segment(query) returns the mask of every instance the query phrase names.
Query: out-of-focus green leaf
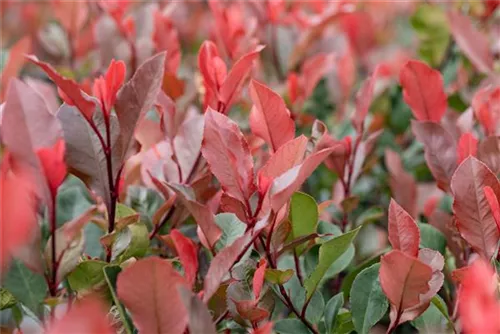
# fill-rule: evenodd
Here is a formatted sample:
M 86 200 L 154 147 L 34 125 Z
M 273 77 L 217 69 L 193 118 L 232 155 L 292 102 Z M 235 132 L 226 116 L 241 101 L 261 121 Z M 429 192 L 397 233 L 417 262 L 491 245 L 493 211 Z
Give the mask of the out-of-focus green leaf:
M 418 329 L 420 333 L 440 333 L 445 331 L 447 320 L 443 315 L 437 306 L 433 303 L 431 303 L 425 312 L 417 318 L 411 322 L 414 327 Z M 437 294 L 434 298 L 438 298 L 442 300 Z
M 6 309 L 13 307 L 17 302 L 14 296 L 7 290 L 3 288 L 0 288 L 0 311 Z
M 106 262 L 94 260 L 90 260 L 79 263 L 73 271 L 69 274 L 67 278 L 69 284 L 72 289 L 78 292 L 88 290 L 94 287 L 99 284 L 104 282 L 104 274 L 103 269 L 107 264 Z
M 429 248 L 438 251 L 443 255 L 445 255 L 446 243 L 446 239 L 444 235 L 438 230 L 433 226 L 429 224 L 419 223 L 418 224 L 421 236 L 420 241 L 420 246 L 424 248 Z

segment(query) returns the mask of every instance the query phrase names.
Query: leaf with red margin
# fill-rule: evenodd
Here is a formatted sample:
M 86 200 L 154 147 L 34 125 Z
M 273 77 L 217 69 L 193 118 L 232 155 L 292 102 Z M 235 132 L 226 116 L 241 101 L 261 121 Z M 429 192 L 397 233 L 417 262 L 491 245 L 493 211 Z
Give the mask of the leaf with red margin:
M 216 334 L 217 332 L 210 313 L 206 305 L 195 295 L 190 291 L 181 285 L 179 288 L 179 293 L 182 301 L 187 311 L 189 319 L 188 324 L 189 332 L 194 334 L 198 333 L 209 334 Z
M 500 194 L 500 184 L 497 178 L 489 169 L 485 164 L 473 157 L 468 157 L 457 169 L 451 181 L 451 188 L 454 196 L 453 209 L 457 219 L 457 227 L 461 235 L 471 246 L 476 252 L 488 259 L 492 258 L 496 252 L 500 234 L 484 191 L 484 186 L 489 186 L 495 194 Z
M 417 214 L 417 195 L 418 191 L 416 182 L 413 176 L 409 173 L 405 171 L 401 158 L 397 153 L 388 149 L 385 152 L 385 163 L 390 175 L 389 183 L 392 195 L 397 202 L 414 218 Z
M 258 81 L 252 80 L 250 84 L 250 93 L 254 106 L 252 109 L 249 120 L 251 130 L 257 136 L 265 140 L 269 146 L 272 152 L 276 151 L 284 144 L 295 138 L 295 124 L 290 115 L 282 98 L 276 93 Z
M 67 168 L 64 160 L 65 148 L 65 144 L 63 140 L 59 139 L 53 147 L 42 148 L 37 151 L 38 156 L 50 190 L 52 195 L 53 199 L 55 199 L 57 192 L 58 187 L 62 184 L 67 174 Z
M 437 183 L 438 187 L 444 191 L 448 191 L 450 182 L 457 165 L 457 151 L 455 141 L 451 136 L 440 124 L 427 121 L 411 121 L 412 130 L 418 141 L 419 141 L 425 146 L 425 158 L 428 166 Z
M 253 63 L 258 57 L 261 51 L 264 49 L 264 45 L 259 45 L 252 51 L 242 56 L 232 67 L 228 73 L 220 89 L 220 98 L 223 105 L 222 113 L 227 114 L 229 111 L 230 107 L 241 89 L 243 83 L 250 73 L 253 67 Z
M 4 65 L 3 69 L 0 75 L 0 100 L 3 100 L 10 80 L 16 76 L 24 64 L 26 59 L 25 60 L 24 55 L 30 53 L 31 51 L 32 40 L 30 36 L 26 36 L 21 39 L 14 44 L 9 51 L 9 56 L 7 61 Z
M 440 121 L 447 109 L 447 97 L 444 91 L 444 87 L 442 75 L 439 71 L 433 69 L 424 63 L 416 60 L 409 60 L 402 68 L 400 74 L 400 83 L 403 89 L 403 97 L 405 101 L 410 107 L 416 119 L 420 121 L 429 121 L 438 123 Z
M 117 280 L 117 293 L 119 298 L 131 313 L 133 321 L 139 332 L 146 333 L 161 333 L 182 334 L 188 322 L 188 315 L 178 290 L 180 286 L 184 286 L 189 289 L 188 285 L 184 278 L 178 273 L 174 269 L 169 261 L 156 257 L 150 257 L 140 260 L 132 264 L 120 273 Z
M 363 85 L 358 92 L 356 96 L 356 110 L 353 116 L 352 121 L 354 127 L 358 133 L 362 133 L 364 128 L 364 122 L 369 110 L 369 108 L 373 100 L 373 97 L 375 84 L 378 78 L 379 67 L 378 65 L 370 77 L 364 81 Z
M 207 161 L 211 171 L 216 177 L 221 184 L 223 190 L 231 196 L 244 203 L 246 203 L 255 190 L 253 166 L 253 160 L 247 143 L 237 124 L 224 115 L 212 110 L 208 110 L 205 114 L 205 118 L 204 137 L 202 147 L 202 154 Z
M 468 16 L 459 13 L 455 11 L 448 11 L 448 19 L 450 23 L 451 32 L 456 42 L 462 51 L 476 68 L 481 72 L 487 74 L 493 71 L 493 57 L 490 48 L 487 36 L 477 30 Z
M 465 133 L 463 133 L 459 139 L 457 147 L 457 154 L 458 158 L 457 163 L 459 164 L 463 161 L 469 156 L 476 156 L 478 147 L 478 142 L 477 138 L 475 138 L 473 134 L 469 132 Z
M 391 199 L 389 207 L 388 222 L 388 226 L 389 240 L 393 248 L 401 251 L 410 256 L 418 256 L 420 240 L 420 231 L 415 221 L 394 199 Z
M 496 197 L 495 193 L 491 187 L 487 186 L 486 185 L 483 189 L 484 193 L 489 205 L 496 223 L 499 230 L 500 232 L 500 207 L 497 196 Z
M 111 334 L 115 332 L 111 324 L 108 319 L 108 311 L 105 304 L 99 299 L 93 296 L 83 298 L 83 300 L 76 301 L 62 318 L 58 319 L 52 324 L 48 328 L 47 334 L 87 333 Z
M 388 298 L 396 315 L 392 320 L 390 328 L 394 329 L 399 324 L 395 322 L 398 313 L 403 313 L 404 310 L 415 306 L 420 303 L 420 296 L 427 293 L 430 289 L 429 285 L 432 275 L 432 268 L 415 257 L 410 256 L 398 250 L 394 250 L 381 257 L 381 265 L 379 274 L 380 282 L 383 291 Z
M 255 300 L 259 300 L 265 276 L 265 271 L 267 267 L 267 262 L 265 259 L 261 259 L 257 268 L 254 274 L 253 281 L 253 291 Z
M 213 258 L 205 278 L 204 285 L 203 301 L 206 302 L 212 297 L 219 287 L 224 278 L 229 272 L 234 264 L 243 253 L 251 244 L 253 240 L 268 224 L 270 215 L 268 214 L 259 221 L 256 224 L 253 229 L 248 231 L 242 236 L 237 239 L 231 244 L 223 249 Z
M 172 239 L 181 262 L 184 269 L 186 279 L 188 283 L 191 287 L 194 285 L 198 268 L 198 259 L 196 247 L 192 240 L 186 237 L 180 232 L 174 229 L 169 233 Z
M 40 67 L 49 77 L 64 93 L 69 100 L 66 102 L 77 107 L 87 120 L 91 120 L 96 107 L 95 101 L 89 98 L 89 96 L 82 91 L 79 86 L 74 80 L 68 79 L 60 75 L 52 66 L 45 62 L 39 61 L 37 57 L 33 55 L 26 56 L 26 58 L 33 63 Z
M 500 173 L 500 137 L 491 136 L 484 139 L 479 143 L 478 148 L 477 155 L 478 159 L 485 163 L 492 171 L 495 175 Z

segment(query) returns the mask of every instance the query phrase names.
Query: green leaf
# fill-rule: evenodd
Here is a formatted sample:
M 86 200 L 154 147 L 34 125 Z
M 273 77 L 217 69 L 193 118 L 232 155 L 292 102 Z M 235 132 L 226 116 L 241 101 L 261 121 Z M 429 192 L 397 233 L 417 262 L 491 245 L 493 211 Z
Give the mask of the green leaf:
M 132 322 L 118 298 L 116 291 L 116 283 L 118 275 L 122 270 L 120 266 L 112 265 L 103 268 L 103 272 L 105 280 L 107 284 L 112 297 L 113 301 L 116 306 L 121 318 L 123 326 L 127 334 L 134 334 Z
M 298 319 L 283 319 L 277 321 L 274 326 L 274 331 L 275 331 L 279 334 L 307 334 L 311 333 L 310 331 L 304 323 Z
M 326 306 L 324 314 L 324 318 L 327 334 L 333 333 L 333 328 L 335 328 L 336 320 L 337 315 L 339 311 L 344 303 L 343 293 L 339 293 L 332 297 L 328 302 Z
M 77 266 L 67 277 L 70 288 L 78 292 L 88 290 L 94 287 L 100 283 L 104 283 L 104 275 L 103 268 L 109 264 L 103 261 L 91 260 L 90 260 L 79 263 Z
M 429 224 L 418 223 L 420 230 L 421 237 L 420 246 L 424 248 L 429 248 L 438 251 L 443 255 L 445 255 L 446 243 L 446 239 L 444 235 L 438 230 L 433 226 Z
M 48 289 L 47 284 L 43 276 L 30 270 L 18 260 L 13 260 L 11 267 L 4 279 L 3 283 L 3 287 L 9 291 L 16 299 L 38 316 L 43 314 L 42 306 L 41 306 L 47 294 Z
M 57 202 L 57 223 L 59 227 L 87 211 L 92 204 L 92 201 L 85 185 L 80 179 L 72 175 L 68 175 L 68 176 L 62 185 L 58 189 L 56 200 Z
M 432 302 L 425 312 L 417 318 L 411 322 L 414 327 L 418 329 L 422 333 L 437 333 L 444 332 L 447 320 L 437 306 Z M 441 299 L 440 302 L 444 303 L 440 297 L 436 295 L 434 298 L 438 298 Z
M 325 304 L 323 296 L 320 292 L 321 291 L 315 291 L 315 293 L 313 294 L 307 307 L 305 316 L 308 321 L 313 324 L 316 324 L 322 319 L 324 310 L 325 310 Z
M 215 216 L 215 223 L 219 226 L 222 231 L 222 234 L 220 238 L 217 242 L 215 247 L 216 251 L 218 251 L 231 244 L 238 238 L 242 236 L 246 229 L 247 225 L 239 220 L 235 214 L 231 213 L 221 213 Z
M 379 280 L 379 274 L 380 264 L 377 263 L 359 273 L 353 283 L 350 295 L 350 300 L 353 322 L 357 332 L 361 334 L 368 333 L 373 326 L 383 317 L 387 310 L 389 304 L 387 299 L 381 288 Z
M 265 272 L 265 279 L 269 282 L 273 284 L 280 284 L 280 285 L 285 283 L 293 276 L 294 272 L 292 269 L 284 270 L 272 269 L 268 268 Z
M 13 307 L 17 302 L 14 296 L 7 290 L 3 288 L 0 288 L 0 311 L 3 310 Z
M 360 214 L 356 221 L 356 226 L 361 226 L 370 223 L 374 222 L 382 218 L 385 214 L 384 210 L 380 207 L 371 207 Z
M 453 322 L 448 313 L 448 310 L 446 305 L 442 298 L 438 295 L 437 295 L 432 298 L 431 303 L 440 311 L 443 316 L 447 319 L 449 328 L 450 328 L 456 333 L 455 327 Z
M 307 300 L 311 297 L 325 274 L 331 265 L 347 251 L 360 229 L 360 227 L 340 236 L 334 238 L 321 245 L 319 252 L 319 258 L 318 265 L 312 274 L 308 277 L 304 283 L 307 293 Z
M 350 333 L 355 330 L 355 329 L 352 318 L 352 313 L 347 310 L 343 309 L 342 308 L 337 317 L 336 324 L 336 326 L 333 331 L 336 334 L 343 334 Z
M 119 203 L 117 203 L 116 210 L 115 220 L 118 220 L 127 217 L 137 214 L 133 209 L 123 204 Z
M 132 257 L 143 257 L 148 250 L 150 242 L 148 229 L 144 223 L 139 222 L 127 226 L 116 234 L 112 247 L 112 261 L 116 260 L 120 263 Z
M 291 197 L 289 218 L 292 227 L 291 236 L 292 240 L 302 236 L 310 235 L 315 232 L 318 221 L 318 207 L 316 202 L 313 197 L 304 193 L 297 192 Z M 306 245 L 301 245 L 297 247 L 299 253 L 303 251 Z

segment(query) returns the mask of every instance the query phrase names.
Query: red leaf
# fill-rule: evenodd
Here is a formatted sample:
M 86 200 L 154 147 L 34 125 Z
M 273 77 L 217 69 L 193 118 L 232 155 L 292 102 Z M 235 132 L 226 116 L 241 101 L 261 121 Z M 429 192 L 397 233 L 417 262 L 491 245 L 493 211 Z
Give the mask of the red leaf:
M 500 206 L 497 198 L 492 188 L 486 185 L 483 189 L 484 193 L 489 205 L 498 228 L 500 231 Z
M 257 136 L 263 138 L 269 146 L 272 152 L 276 151 L 284 144 L 291 140 L 295 137 L 295 124 L 290 115 L 282 98 L 276 93 L 258 81 L 252 80 L 250 84 L 250 92 L 254 106 L 251 112 L 249 121 L 252 132 Z
M 353 125 L 358 133 L 362 133 L 364 128 L 364 122 L 369 110 L 369 108 L 373 100 L 374 88 L 376 82 L 378 78 L 379 67 L 377 67 L 369 78 L 365 80 L 362 86 L 358 92 L 356 96 L 356 110 L 352 119 Z
M 185 273 L 185 277 L 187 281 L 191 287 L 194 285 L 198 268 L 198 259 L 196 247 L 192 240 L 186 237 L 181 233 L 177 230 L 173 229 L 170 233 L 170 235 L 174 243 L 177 253 L 179 256 Z
M 500 194 L 500 184 L 497 178 L 488 168 L 485 164 L 473 157 L 468 157 L 457 169 L 451 181 L 451 188 L 454 196 L 453 209 L 457 219 L 457 227 L 461 235 L 472 247 L 478 253 L 488 259 L 491 259 L 495 254 L 500 236 L 497 226 L 484 191 L 484 187 L 489 186 L 495 194 Z
M 209 106 L 215 109 L 218 109 L 217 103 L 220 99 L 219 94 L 219 90 L 227 76 L 227 68 L 224 62 L 220 57 L 217 47 L 212 41 L 204 41 L 200 48 L 198 59 L 198 65 L 204 81 L 206 91 L 205 94 L 213 94 L 216 100 L 215 104 L 210 102 L 204 106 L 205 108 Z M 207 95 L 204 99 L 207 100 Z
M 448 17 L 450 24 L 451 32 L 456 42 L 462 51 L 479 71 L 487 74 L 491 72 L 493 68 L 493 57 L 490 51 L 489 42 L 487 36 L 477 30 L 468 16 L 459 13 L 455 11 L 448 11 Z
M 281 175 L 274 180 L 269 191 L 270 199 L 272 209 L 276 212 L 288 201 L 294 192 L 296 192 L 305 181 L 313 172 L 335 149 L 335 147 L 321 150 L 306 157 L 302 163 L 294 167 Z
M 231 244 L 220 251 L 213 259 L 205 278 L 204 285 L 204 290 L 203 301 L 206 302 L 212 297 L 219 287 L 223 279 L 230 271 L 234 264 L 242 254 L 251 244 L 254 238 L 268 225 L 269 215 L 267 215 L 256 223 L 253 230 L 249 230 L 242 236 L 237 239 Z
M 261 292 L 262 287 L 264 282 L 265 271 L 267 267 L 267 262 L 265 259 L 261 259 L 259 263 L 258 267 L 254 274 L 253 281 L 253 291 L 255 300 L 259 300 Z
M 498 125 L 500 121 L 500 86 L 492 87 L 488 86 L 477 91 L 474 96 L 472 102 L 472 107 L 474 111 L 474 114 L 488 136 L 499 134 L 498 129 Z
M 457 147 L 457 151 L 458 159 L 457 163 L 459 164 L 463 161 L 469 156 L 476 156 L 478 144 L 478 140 L 475 138 L 473 134 L 468 132 L 461 135 Z
M 80 87 L 74 80 L 68 79 L 62 76 L 50 65 L 44 62 L 38 60 L 36 56 L 31 55 L 26 57 L 28 60 L 42 68 L 53 82 L 62 90 L 68 99 L 65 102 L 71 105 L 76 106 L 88 121 L 92 121 L 92 116 L 96 107 L 95 102 L 88 97 L 80 88 Z
M 9 52 L 9 56 L 7 61 L 4 65 L 3 69 L 0 76 L 0 101 L 3 101 L 10 79 L 15 77 L 21 69 L 25 62 L 24 54 L 31 52 L 31 48 L 32 42 L 31 37 L 27 36 L 18 41 L 10 48 Z
M 415 180 L 411 174 L 405 171 L 400 157 L 397 153 L 391 150 L 385 150 L 385 163 L 390 175 L 389 183 L 392 195 L 397 202 L 408 212 L 410 216 L 415 217 L 417 214 L 417 185 Z
M 415 257 L 410 256 L 398 250 L 393 250 L 381 257 L 381 264 L 379 276 L 382 289 L 388 298 L 396 314 L 401 313 L 405 310 L 420 304 L 420 296 L 429 291 L 429 282 L 432 276 L 432 268 Z M 391 328 L 393 329 L 399 324 L 394 322 L 397 316 L 391 321 Z
M 274 323 L 270 321 L 262 325 L 261 325 L 256 329 L 252 329 L 250 333 L 253 334 L 272 334 L 272 330 L 274 325 Z
M 259 322 L 269 317 L 269 311 L 258 306 L 257 305 L 256 301 L 252 300 L 241 300 L 239 301 L 233 300 L 237 311 L 240 316 L 244 319 L 246 319 L 253 323 Z
M 230 196 L 225 193 L 222 193 L 220 200 L 220 209 L 223 213 L 224 212 L 234 213 L 238 218 L 240 220 L 243 222 L 247 222 L 248 219 L 246 210 L 245 205 L 236 199 Z
M 165 64 L 165 73 L 176 74 L 181 61 L 181 49 L 178 37 L 178 33 L 176 28 L 172 19 L 164 15 L 159 11 L 155 11 L 154 16 L 154 32 L 153 39 L 158 50 L 167 51 L 167 58 Z
M 123 84 L 125 79 L 126 71 L 126 67 L 124 61 L 115 61 L 113 58 L 105 75 L 106 76 L 101 76 L 94 81 L 93 89 L 93 93 L 96 98 L 100 101 L 105 113 L 109 114 L 116 100 L 116 96 L 119 90 Z
M 500 173 L 500 137 L 491 136 L 484 139 L 479 143 L 478 148 L 477 155 L 478 159 L 485 163 L 492 171 L 496 175 Z
M 416 60 L 410 60 L 402 68 L 400 74 L 400 83 L 403 88 L 403 97 L 405 101 L 411 108 L 416 119 L 420 121 L 429 121 L 438 123 L 441 119 L 447 109 L 447 97 L 443 88 L 443 79 L 439 71 L 433 69 L 424 63 Z
M 190 291 L 184 287 L 180 285 L 179 290 L 180 296 L 189 316 L 188 328 L 190 333 L 216 334 L 217 332 L 214 324 L 212 321 L 212 317 L 206 305 L 195 295 Z
M 389 206 L 388 225 L 389 240 L 393 248 L 399 250 L 408 255 L 416 257 L 418 255 L 420 240 L 420 231 L 414 219 L 392 198 Z
M 248 145 L 243 135 L 237 125 L 227 117 L 213 110 L 208 110 L 205 114 L 205 120 L 204 137 L 202 147 L 202 153 L 209 165 L 211 171 L 221 183 L 222 189 L 230 195 L 245 204 L 255 190 L 253 170 L 253 162 Z
M 120 273 L 117 280 L 117 292 L 120 299 L 131 313 L 133 321 L 139 332 L 146 333 L 162 333 L 183 334 L 188 321 L 188 315 L 184 306 L 178 290 L 179 287 L 184 286 L 188 288 L 187 284 L 183 277 L 176 272 L 169 261 L 161 259 L 157 257 L 150 257 L 140 260 L 132 264 Z
M 48 329 L 47 334 L 87 333 L 111 334 L 115 333 L 107 317 L 107 310 L 102 301 L 94 297 L 86 297 L 85 299 L 75 302 L 68 311 L 62 318 L 55 321 Z
M 412 121 L 412 130 L 418 141 L 424 144 L 425 150 L 425 158 L 428 166 L 437 183 L 438 187 L 444 191 L 448 191 L 450 182 L 457 165 L 457 153 L 455 141 L 451 136 L 440 124 L 427 121 Z
M 459 293 L 458 312 L 464 333 L 496 333 L 500 332 L 500 304 L 497 299 L 497 292 L 498 280 L 494 272 L 487 262 L 482 260 L 478 260 L 464 272 L 462 283 Z
M 62 184 L 67 174 L 67 169 L 64 160 L 65 148 L 65 144 L 63 140 L 59 139 L 53 147 L 39 149 L 37 152 L 39 158 L 53 199 L 55 199 L 57 192 L 58 187 Z

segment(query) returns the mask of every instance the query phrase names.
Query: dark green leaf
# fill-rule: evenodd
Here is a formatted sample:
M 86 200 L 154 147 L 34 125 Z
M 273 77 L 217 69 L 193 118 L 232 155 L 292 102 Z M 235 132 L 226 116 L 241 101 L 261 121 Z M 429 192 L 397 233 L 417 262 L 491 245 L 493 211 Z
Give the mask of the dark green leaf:
M 274 326 L 274 331 L 275 331 L 279 334 L 307 334 L 311 333 L 308 328 L 304 325 L 304 323 L 297 319 L 283 319 L 277 321 Z
M 420 333 L 438 333 L 445 332 L 445 328 L 447 323 L 447 319 L 443 315 L 437 306 L 432 302 L 424 313 L 414 320 L 412 321 L 412 325 L 418 329 Z M 444 303 L 438 295 L 433 298 L 437 298 Z
M 329 334 L 333 333 L 333 328 L 335 328 L 337 314 L 344 303 L 343 293 L 338 293 L 338 294 L 332 297 L 327 304 L 325 310 L 324 315 L 324 319 L 327 332 L 327 334 Z
M 112 297 L 113 301 L 117 308 L 121 318 L 123 326 L 127 334 L 134 334 L 132 322 L 129 316 L 126 312 L 123 306 L 119 300 L 116 291 L 116 283 L 118 275 L 122 270 L 120 266 L 116 266 L 107 266 L 103 268 L 103 272 L 105 280 L 107 284 Z
M 429 224 L 417 223 L 420 229 L 420 233 L 421 237 L 420 246 L 424 248 L 429 248 L 438 251 L 443 255 L 445 255 L 446 239 L 444 235 L 438 230 L 433 226 Z

